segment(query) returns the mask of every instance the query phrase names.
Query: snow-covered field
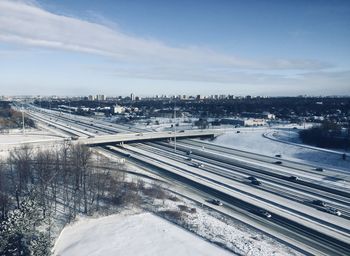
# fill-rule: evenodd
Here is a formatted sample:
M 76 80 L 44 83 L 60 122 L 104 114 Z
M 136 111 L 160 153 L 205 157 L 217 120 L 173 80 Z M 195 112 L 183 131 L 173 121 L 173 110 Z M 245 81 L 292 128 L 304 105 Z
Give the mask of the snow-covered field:
M 154 201 L 154 207 L 159 211 L 169 210 L 174 211 L 178 210 L 180 205 L 188 207 L 188 209 L 194 208 L 197 210 L 193 213 L 182 213 L 186 215 L 183 221 L 180 221 L 181 225 L 187 226 L 188 229 L 205 239 L 228 249 L 237 255 L 258 256 L 277 256 L 288 255 L 293 256 L 302 254 L 287 246 L 279 242 L 273 238 L 235 219 L 229 218 L 211 209 L 212 205 L 206 202 L 204 208 L 189 200 L 181 197 L 180 201 L 175 202 L 171 200 L 167 200 L 163 201 L 158 199 Z M 192 194 L 191 198 L 196 198 L 196 196 Z
M 36 129 L 27 129 L 24 135 L 22 129 L 14 129 L 10 130 L 6 133 L 0 133 L 0 159 L 4 159 L 8 157 L 10 150 L 21 147 L 27 143 L 32 143 L 33 149 L 38 148 L 47 148 L 54 147 L 59 145 L 63 143 L 63 138 L 57 134 L 53 133 L 50 131 L 42 129 Z
M 112 255 L 135 256 L 153 256 L 157 255 L 166 256 L 173 256 L 177 255 L 186 256 L 193 256 L 232 255 L 232 253 L 204 240 L 193 234 L 161 218 L 150 213 L 141 213 L 141 214 L 125 216 L 121 214 L 95 219 L 84 218 L 71 225 L 66 227 L 62 232 L 54 247 L 55 255 L 69 256 L 84 255 L 99 256 Z
M 317 166 L 320 165 L 331 168 L 337 168 L 350 171 L 350 157 L 345 161 L 341 159 L 341 155 L 335 154 L 289 144 L 268 139 L 263 136 L 266 133 L 275 133 L 278 139 L 299 143 L 297 132 L 288 127 L 282 128 L 281 127 L 271 128 L 237 128 L 218 137 L 211 143 L 227 146 L 233 148 L 270 156 L 274 156 L 277 154 L 281 154 L 286 159 L 313 164 Z M 236 133 L 238 129 L 241 133 Z

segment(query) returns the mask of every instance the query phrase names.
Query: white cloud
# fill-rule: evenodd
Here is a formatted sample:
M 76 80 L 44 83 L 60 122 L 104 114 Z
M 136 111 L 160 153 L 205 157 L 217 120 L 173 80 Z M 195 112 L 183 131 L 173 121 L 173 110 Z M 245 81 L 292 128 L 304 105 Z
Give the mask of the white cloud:
M 297 60 L 284 59 L 270 60 L 258 60 L 246 59 L 215 52 L 209 49 L 205 49 L 196 47 L 172 47 L 153 39 L 146 39 L 128 35 L 119 30 L 110 28 L 104 25 L 99 24 L 79 19 L 51 13 L 41 8 L 32 1 L 18 1 L 0 0 L 0 41 L 30 46 L 75 51 L 108 56 L 118 61 L 138 65 L 151 65 L 151 66 L 208 68 L 227 69 L 259 69 L 282 70 L 286 69 L 297 70 L 314 70 L 329 67 L 328 64 L 315 60 L 305 60 L 301 59 Z
M 16 45 L 15 50 L 7 49 L 0 50 L 0 58 L 8 58 L 13 57 L 11 51 L 15 52 L 17 56 L 23 56 L 27 47 L 64 50 L 110 57 L 111 61 L 101 68 L 101 61 L 93 68 L 96 73 L 86 75 L 90 78 L 79 77 L 75 87 L 71 86 L 72 80 L 62 81 L 70 91 L 75 89 L 81 94 L 85 87 L 85 83 L 91 82 L 93 75 L 102 78 L 107 72 L 113 79 L 104 88 L 98 87 L 99 90 L 107 90 L 112 88 L 115 83 L 114 77 L 122 79 L 132 78 L 136 81 L 149 81 L 153 84 L 158 84 L 158 90 L 163 89 L 163 83 L 173 83 L 170 89 L 181 85 L 182 90 L 190 89 L 188 80 L 204 89 L 210 85 L 211 90 L 232 91 L 232 89 L 237 91 L 252 90 L 250 92 L 268 93 L 281 95 L 292 94 L 316 93 L 323 94 L 341 94 L 348 91 L 350 78 L 350 71 L 330 71 L 330 65 L 317 60 L 299 59 L 282 59 L 256 60 L 229 55 L 194 46 L 188 47 L 179 47 L 171 46 L 154 39 L 147 39 L 129 35 L 121 31 L 117 24 L 112 23 L 97 14 L 91 13 L 98 22 L 94 22 L 52 13 L 45 10 L 33 0 L 0 0 L 0 42 L 5 42 L 11 45 Z M 19 88 L 18 77 L 15 75 L 7 77 L 7 83 L 17 85 L 7 88 Z M 35 87 L 26 85 L 31 81 L 20 80 L 22 90 Z M 55 86 L 61 90 L 62 80 L 57 79 L 56 83 L 49 81 L 50 86 Z M 39 76 L 32 84 L 48 83 Z M 95 64 L 87 63 L 89 67 Z

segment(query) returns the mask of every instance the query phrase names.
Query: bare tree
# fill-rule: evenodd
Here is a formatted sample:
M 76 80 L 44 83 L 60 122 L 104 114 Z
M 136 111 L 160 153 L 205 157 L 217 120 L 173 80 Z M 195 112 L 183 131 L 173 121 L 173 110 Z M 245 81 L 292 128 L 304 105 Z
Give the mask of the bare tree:
M 13 186 L 16 190 L 17 205 L 19 203 L 19 198 L 23 192 L 28 192 L 28 186 L 29 182 L 34 185 L 34 176 L 32 172 L 32 149 L 26 145 L 19 149 L 11 150 L 8 163 L 9 162 L 11 166 L 11 170 Z
M 84 206 L 84 213 L 88 213 L 88 209 L 87 186 L 87 178 L 90 173 L 90 169 L 92 152 L 91 151 L 87 146 L 79 144 L 75 144 L 77 145 L 72 146 L 72 154 L 73 170 L 75 177 L 75 191 L 78 192 L 82 187 L 82 194 Z

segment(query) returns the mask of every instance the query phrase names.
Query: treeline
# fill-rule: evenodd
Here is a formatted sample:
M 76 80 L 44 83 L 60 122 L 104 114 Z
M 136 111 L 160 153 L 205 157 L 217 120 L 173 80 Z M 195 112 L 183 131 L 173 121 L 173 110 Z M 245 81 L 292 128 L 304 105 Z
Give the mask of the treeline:
M 55 149 L 35 151 L 28 147 L 24 147 L 11 152 L 9 157 L 3 161 L 0 166 L 0 255 L 50 255 L 53 238 L 53 229 L 58 220 L 66 222 L 73 220 L 78 213 L 87 214 L 92 214 L 97 211 L 107 213 L 129 204 L 141 204 L 141 194 L 157 195 L 161 194 L 161 187 L 157 185 L 146 188 L 143 181 L 130 181 L 125 178 L 123 166 L 112 163 L 105 158 L 92 153 L 91 149 L 85 146 L 77 144 L 73 145 L 65 143 Z
M 341 121 L 350 115 L 350 97 L 271 97 L 267 98 L 259 97 L 253 98 L 242 98 L 215 100 L 205 99 L 207 100 L 191 100 L 169 99 L 144 99 L 137 101 L 124 100 L 106 101 L 69 100 L 35 101 L 35 105 L 46 108 L 56 108 L 60 105 L 68 105 L 76 107 L 112 107 L 116 104 L 132 108 L 136 107 L 140 110 L 139 115 L 148 117 L 155 116 L 159 110 L 167 111 L 165 110 L 173 111 L 175 104 L 179 112 L 190 112 L 193 116 L 206 118 L 211 117 L 221 118 L 231 116 L 237 116 L 244 112 L 260 113 L 266 111 L 275 114 L 278 118 L 289 119 L 293 116 L 301 116 L 306 117 L 335 115 L 335 118 Z
M 350 135 L 349 130 L 342 130 L 341 126 L 334 123 L 328 122 L 323 122 L 320 126 L 300 131 L 299 134 L 300 137 L 303 142 L 304 143 L 320 147 L 330 148 L 350 149 Z
M 219 118 L 231 116 L 238 116 L 244 112 L 261 113 L 265 111 L 275 114 L 279 118 L 288 119 L 292 116 L 325 116 L 335 114 L 338 116 L 350 116 L 350 97 L 336 98 L 338 97 L 327 97 L 323 98 L 315 97 L 273 97 L 267 98 L 257 97 L 255 98 L 223 99 L 224 100 L 196 100 L 192 101 L 180 100 L 146 100 L 127 102 L 122 105 L 137 107 L 147 116 L 152 115 L 154 110 L 161 109 L 168 109 L 173 110 L 175 103 L 180 112 L 190 112 L 193 116 L 200 117 L 214 117 Z M 341 114 L 338 113 L 339 110 Z
M 7 129 L 22 128 L 23 124 L 22 113 L 15 110 L 11 108 L 9 102 L 4 101 L 0 101 L 0 131 L 3 131 Z M 24 123 L 26 127 L 35 127 L 35 123 L 33 120 L 26 116 L 24 116 Z

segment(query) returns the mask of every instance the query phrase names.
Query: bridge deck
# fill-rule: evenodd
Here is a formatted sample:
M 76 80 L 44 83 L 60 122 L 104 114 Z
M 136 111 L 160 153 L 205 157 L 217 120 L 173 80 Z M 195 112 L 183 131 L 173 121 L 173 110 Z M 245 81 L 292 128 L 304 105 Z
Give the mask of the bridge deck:
M 127 142 L 142 141 L 159 140 L 164 139 L 172 139 L 175 137 L 179 139 L 182 138 L 208 137 L 214 137 L 222 133 L 213 130 L 188 130 L 184 131 L 176 132 L 177 133 L 167 131 L 163 132 L 153 132 L 131 133 L 122 133 L 111 135 L 100 135 L 95 137 L 89 138 L 78 138 L 79 143 L 90 145 L 104 144 L 115 143 Z

